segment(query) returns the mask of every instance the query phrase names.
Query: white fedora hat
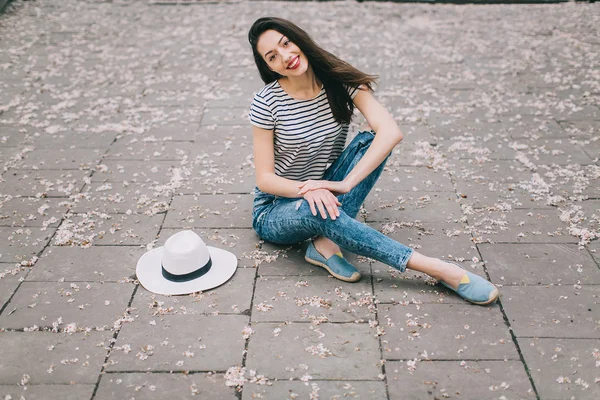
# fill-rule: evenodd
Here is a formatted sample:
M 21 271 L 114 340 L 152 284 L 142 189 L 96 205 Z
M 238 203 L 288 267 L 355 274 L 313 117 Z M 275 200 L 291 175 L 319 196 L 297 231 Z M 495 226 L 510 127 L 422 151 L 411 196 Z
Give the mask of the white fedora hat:
M 149 251 L 142 255 L 137 264 L 136 271 L 137 278 L 146 289 L 157 294 L 172 295 L 186 294 L 211 289 L 221 285 L 231 278 L 237 269 L 237 257 L 230 252 L 217 248 L 207 246 L 201 238 L 194 232 L 190 230 L 184 230 L 174 234 L 166 240 L 165 245 Z

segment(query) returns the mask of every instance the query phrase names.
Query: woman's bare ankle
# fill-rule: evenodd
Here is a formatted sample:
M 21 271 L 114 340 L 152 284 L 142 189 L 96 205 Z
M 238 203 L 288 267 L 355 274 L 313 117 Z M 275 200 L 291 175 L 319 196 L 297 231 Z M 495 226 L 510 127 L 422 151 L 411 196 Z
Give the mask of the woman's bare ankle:
M 322 236 L 320 236 L 313 240 L 314 245 L 317 251 L 327 259 L 339 252 L 340 252 L 340 248 L 333 242 L 329 239 Z
M 437 258 L 425 256 L 415 251 L 407 263 L 407 267 L 414 270 L 425 273 L 435 279 L 443 281 L 456 289 L 459 285 L 461 280 L 464 275 L 464 270 L 458 266 Z

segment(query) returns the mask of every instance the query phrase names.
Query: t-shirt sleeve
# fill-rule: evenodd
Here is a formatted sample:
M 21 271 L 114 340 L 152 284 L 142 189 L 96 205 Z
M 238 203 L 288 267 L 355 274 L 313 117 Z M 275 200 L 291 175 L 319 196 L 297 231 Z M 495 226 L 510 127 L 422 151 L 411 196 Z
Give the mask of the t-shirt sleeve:
M 251 124 L 260 128 L 269 130 L 274 129 L 274 119 L 270 108 L 266 102 L 257 93 L 254 98 L 250 106 L 249 113 L 249 119 Z
M 353 100 L 358 93 L 360 88 L 347 85 L 344 85 L 349 94 L 352 100 Z

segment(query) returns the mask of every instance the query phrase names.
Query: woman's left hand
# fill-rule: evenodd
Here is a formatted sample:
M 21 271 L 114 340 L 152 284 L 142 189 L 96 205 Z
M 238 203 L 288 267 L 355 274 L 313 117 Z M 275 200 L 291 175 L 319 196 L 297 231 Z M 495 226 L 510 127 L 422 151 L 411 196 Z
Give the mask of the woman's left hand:
M 299 188 L 298 195 L 302 196 L 306 193 L 312 190 L 321 189 L 327 189 L 333 193 L 342 194 L 348 193 L 351 189 L 350 185 L 344 181 L 338 181 L 316 180 L 308 180 L 299 184 L 298 187 Z

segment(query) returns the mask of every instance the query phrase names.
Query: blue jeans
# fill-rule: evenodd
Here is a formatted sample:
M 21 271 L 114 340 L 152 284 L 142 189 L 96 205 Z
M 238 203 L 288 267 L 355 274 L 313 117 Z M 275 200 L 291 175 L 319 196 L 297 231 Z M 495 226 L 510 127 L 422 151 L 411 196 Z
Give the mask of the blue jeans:
M 386 236 L 380 232 L 355 219 L 362 204 L 381 174 L 389 155 L 377 168 L 350 191 L 337 197 L 342 204 L 339 208 L 340 215 L 333 221 L 328 214 L 324 220 L 319 213 L 314 217 L 307 201 L 301 197 L 295 198 L 288 198 L 265 193 L 256 188 L 253 209 L 253 228 L 262 239 L 278 244 L 287 245 L 300 242 L 315 236 L 323 236 L 328 238 L 340 247 L 358 255 L 369 257 L 402 271 L 406 270 L 406 264 L 413 253 L 412 249 Z M 357 135 L 332 165 L 326 170 L 322 179 L 333 181 L 342 181 L 364 155 L 375 137 L 373 131 L 363 131 Z

